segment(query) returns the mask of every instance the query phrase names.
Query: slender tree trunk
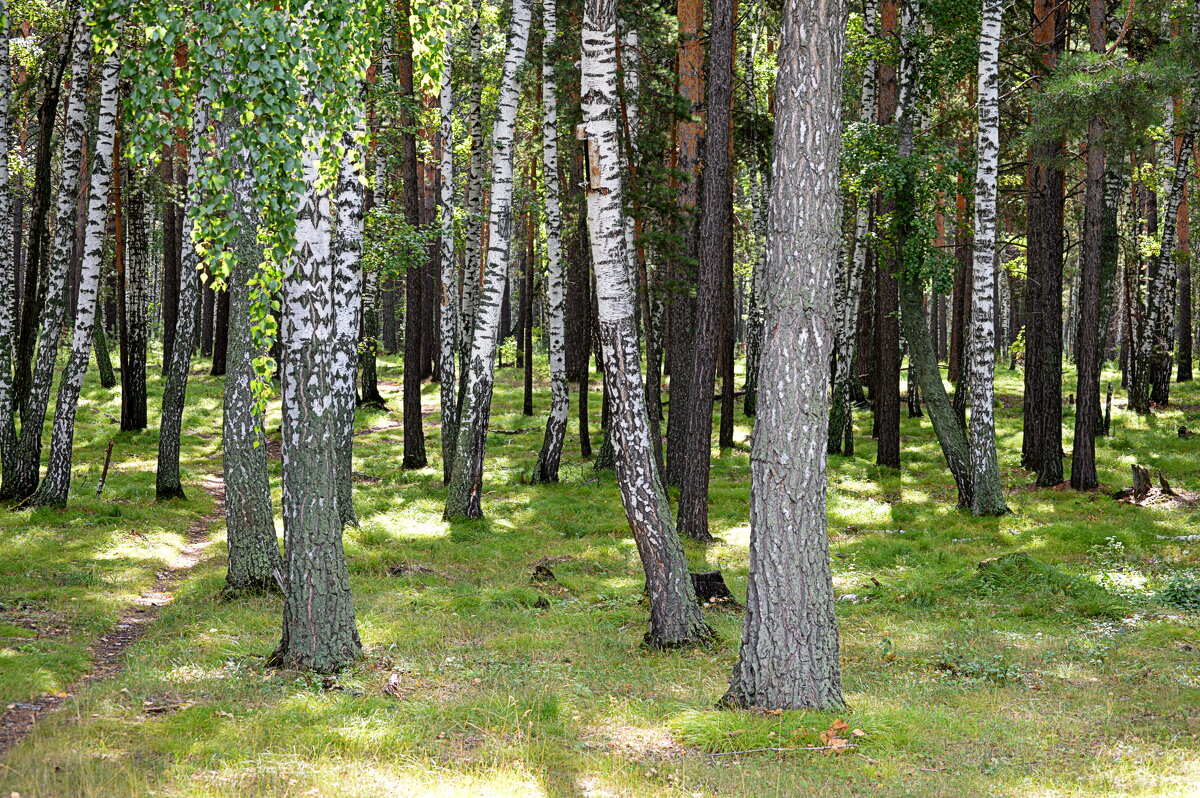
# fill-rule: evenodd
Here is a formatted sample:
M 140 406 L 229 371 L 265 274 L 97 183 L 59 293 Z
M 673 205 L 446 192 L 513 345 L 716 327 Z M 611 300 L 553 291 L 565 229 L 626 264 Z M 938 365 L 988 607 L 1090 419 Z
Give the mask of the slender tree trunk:
M 446 519 L 483 517 L 481 498 L 484 459 L 494 380 L 494 367 L 501 300 L 507 278 L 512 230 L 513 157 L 513 134 L 520 89 L 517 72 L 525 59 L 532 13 L 528 0 L 514 0 L 511 28 L 503 69 L 496 120 L 493 126 L 492 180 L 488 256 L 476 307 L 470 359 L 462 366 L 467 372 L 457 444 L 445 511 Z
M 10 458 L 15 438 L 13 376 L 13 347 L 17 331 L 16 306 L 19 245 L 9 233 L 12 229 L 20 230 L 20 209 L 14 214 L 9 158 L 11 139 L 9 121 L 9 102 L 12 91 L 11 60 L 9 37 L 12 28 L 6 0 L 0 0 L 0 89 L 0 460 L 6 461 Z
M 732 268 L 727 262 L 732 234 L 732 172 L 729 154 L 732 120 L 734 0 L 711 0 L 712 20 L 710 25 L 703 174 L 700 203 L 700 222 L 706 234 L 698 238 L 698 268 L 691 351 L 683 355 L 692 359 L 687 372 L 690 381 L 685 396 L 690 399 L 690 407 L 683 407 L 688 423 L 681 447 L 671 452 L 674 458 L 682 457 L 678 525 L 680 533 L 699 541 L 710 542 L 714 540 L 708 529 L 708 491 L 711 451 L 715 366 L 720 328 L 722 282 L 725 271 Z
M 973 495 L 971 508 L 974 515 L 1000 515 L 1007 512 L 997 460 L 994 414 L 994 385 L 996 329 L 993 315 L 996 255 L 996 217 L 999 150 L 999 54 L 1003 0 L 983 0 L 982 25 L 979 48 L 977 105 L 979 122 L 975 192 L 975 235 L 972 289 L 974 310 L 971 327 L 970 370 L 970 457 Z
M 877 439 L 877 465 L 894 468 L 900 468 L 899 425 L 900 400 L 899 395 L 900 362 L 898 313 L 899 295 L 898 276 L 902 265 L 897 246 L 887 257 L 879 259 L 876 270 L 874 387 L 872 394 L 875 416 L 874 422 Z M 890 125 L 897 109 L 897 83 L 895 66 L 881 62 L 879 68 L 878 121 L 880 125 Z M 882 0 L 880 26 L 883 37 L 896 36 L 899 29 L 897 0 Z M 895 210 L 895 200 L 881 198 L 880 211 L 888 215 Z
M 1186 186 L 1184 196 L 1179 209 L 1178 234 L 1178 249 L 1180 253 L 1177 269 L 1179 312 L 1176 329 L 1177 348 L 1175 356 L 1177 369 L 1176 382 L 1187 382 L 1192 380 L 1193 338 L 1192 330 L 1193 318 L 1193 295 L 1191 273 L 1190 233 L 1189 216 L 1189 200 Z
M 216 294 L 212 286 L 210 275 L 201 287 L 201 317 L 199 334 L 200 344 L 200 355 L 208 357 L 212 357 L 214 337 L 213 333 L 216 299 Z
M 439 97 L 440 121 L 439 135 L 440 157 L 439 175 L 440 251 L 440 290 L 439 369 L 441 421 L 441 446 L 443 466 L 443 483 L 449 483 L 453 462 L 454 445 L 458 429 L 458 405 L 455 354 L 459 351 L 460 319 L 460 294 L 456 280 L 456 261 L 454 231 L 453 95 L 451 82 L 453 29 L 448 27 L 442 69 L 442 79 Z
M 644 569 L 651 610 L 647 644 L 656 648 L 674 647 L 707 641 L 713 634 L 701 616 L 681 542 L 677 536 L 653 456 L 636 333 L 637 313 L 636 295 L 627 267 L 622 198 L 616 64 L 616 0 L 585 0 L 583 25 L 582 90 L 583 117 L 589 154 L 587 204 L 592 260 L 596 275 L 598 316 L 606 379 L 614 401 L 610 425 L 614 441 L 616 475 L 626 513 Z
M 524 259 L 524 274 L 521 299 L 521 339 L 518 343 L 518 351 L 523 352 L 523 400 L 522 413 L 526 416 L 532 416 L 534 412 L 533 406 L 532 363 L 533 355 L 532 346 L 534 276 L 536 217 L 535 211 L 531 207 L 527 213 L 527 226 Z M 531 192 L 535 190 L 534 181 L 535 165 L 531 160 L 530 188 Z
M 1071 484 L 1073 489 L 1090 491 L 1099 487 L 1095 461 L 1095 438 L 1103 426 L 1100 411 L 1100 372 L 1103 356 L 1101 297 L 1103 264 L 1103 225 L 1105 210 L 1105 154 L 1102 148 L 1103 120 L 1097 115 L 1089 120 L 1085 186 L 1085 211 L 1077 353 L 1077 403 L 1072 451 Z M 1089 37 L 1092 53 L 1102 53 L 1106 48 L 1105 18 L 1107 3 L 1103 0 L 1089 0 Z
M 481 0 L 473 0 L 474 14 L 470 31 L 469 57 L 472 73 L 464 117 L 465 127 L 471 135 L 470 160 L 465 193 L 466 214 L 464 244 L 464 268 L 459 339 L 460 385 L 458 400 L 460 411 L 465 393 L 468 363 L 473 342 L 477 299 L 483 276 L 482 244 L 483 240 L 483 185 L 486 141 L 483 130 L 481 106 L 482 83 L 484 70 L 480 59 L 481 39 Z
M 334 311 L 334 333 L 332 371 L 335 434 L 338 455 L 336 469 L 338 511 L 343 525 L 357 525 L 353 501 L 353 450 L 359 320 L 359 309 L 363 302 L 361 257 L 363 236 L 365 189 L 362 172 L 363 155 L 360 143 L 366 133 L 361 104 L 356 108 L 359 118 L 354 133 L 348 132 L 343 137 L 344 154 L 339 163 L 335 202 L 336 227 L 333 239 Z
M 861 283 L 866 269 L 869 215 L 867 197 L 857 197 L 856 201 L 853 257 L 844 259 L 837 290 L 838 323 L 836 329 L 833 387 L 827 450 L 831 454 L 840 454 L 843 450 L 843 440 L 853 432 L 851 384 L 855 377 L 853 370 Z M 875 91 L 876 63 L 872 58 L 863 69 L 859 120 L 866 123 L 871 121 L 875 113 L 876 102 Z M 875 0 L 866 0 L 864 14 L 864 33 L 869 38 L 875 38 L 877 8 Z
M 45 300 L 41 310 L 41 325 L 37 343 L 37 350 L 19 436 L 10 457 L 6 457 L 0 499 L 23 499 L 29 497 L 38 487 L 43 428 L 51 390 L 60 333 L 66 311 L 68 271 L 71 259 L 73 225 L 65 222 L 73 216 L 79 185 L 82 144 L 87 120 L 86 98 L 88 69 L 92 51 L 90 16 L 85 10 L 78 16 L 71 67 L 72 80 L 66 108 L 66 127 L 62 140 L 61 172 L 57 200 L 57 220 L 53 249 L 46 278 Z M 33 312 L 28 304 L 23 312 Z M 90 334 L 86 342 L 90 349 Z
M 169 143 L 164 145 L 162 162 L 163 178 L 169 199 L 164 203 L 162 225 L 163 237 L 162 284 L 161 300 L 163 331 L 163 353 L 161 371 L 167 373 L 172 362 L 179 307 L 179 238 L 177 233 L 178 215 L 174 191 L 179 182 L 175 178 L 175 146 Z M 180 164 L 181 170 L 186 171 L 186 167 Z
M 826 516 L 827 400 L 835 322 L 834 296 L 842 217 L 837 167 L 841 148 L 841 105 L 846 5 L 838 0 L 822 5 L 787 0 L 784 5 L 779 64 L 769 228 L 772 232 L 764 272 L 765 332 L 760 381 L 769 388 L 760 397 L 751 458 L 751 541 L 747 607 L 739 656 L 723 704 L 766 709 L 835 708 L 843 704 Z
M 768 180 L 765 170 L 756 168 L 751 175 L 752 214 L 751 233 L 756 255 L 752 270 L 746 344 L 746 378 L 743 411 L 746 416 L 755 417 L 757 410 L 759 367 L 761 361 L 762 325 L 762 310 L 765 300 L 762 296 L 762 279 L 761 274 L 765 261 L 767 236 L 766 224 Z
M 228 287 L 216 293 L 213 329 L 213 339 L 211 376 L 225 376 L 227 368 L 229 305 Z
M 201 91 L 195 105 L 188 159 L 188 192 L 185 198 L 179 274 L 179 310 L 175 334 L 175 341 L 164 391 L 160 424 L 156 486 L 156 497 L 160 500 L 183 498 L 184 494 L 180 476 L 180 442 L 182 419 L 193 349 L 195 314 L 194 310 L 200 289 L 198 274 L 199 257 L 193 238 L 198 193 L 197 174 L 204 156 L 203 145 L 211 119 L 208 103 Z
M 543 117 L 543 159 L 542 170 L 546 224 L 547 284 L 547 322 L 551 387 L 551 403 L 542 446 L 533 476 L 534 483 L 558 482 L 558 472 L 570 408 L 570 392 L 567 380 L 565 358 L 565 276 L 561 253 L 561 229 L 562 225 L 559 196 L 557 120 L 557 94 L 554 65 L 557 39 L 557 15 L 556 0 L 543 0 L 543 23 L 544 31 L 542 77 Z

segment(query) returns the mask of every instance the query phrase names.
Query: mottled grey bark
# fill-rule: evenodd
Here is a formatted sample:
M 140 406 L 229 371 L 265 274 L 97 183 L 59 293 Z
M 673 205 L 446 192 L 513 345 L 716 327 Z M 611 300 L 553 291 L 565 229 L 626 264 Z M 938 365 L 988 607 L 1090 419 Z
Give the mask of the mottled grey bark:
M 447 30 L 439 99 L 440 117 L 439 140 L 440 145 L 439 188 L 440 257 L 439 336 L 438 365 L 440 389 L 441 425 L 441 446 L 444 484 L 449 482 L 453 461 L 454 445 L 458 426 L 457 417 L 458 408 L 455 357 L 458 348 L 460 295 L 456 278 L 456 265 L 454 231 L 453 93 L 451 83 L 453 28 Z
M 199 258 L 193 237 L 198 201 L 198 172 L 205 153 L 204 145 L 210 122 L 209 100 L 200 91 L 195 101 L 188 156 L 188 191 L 185 199 L 181 241 L 178 296 L 179 306 L 175 331 L 175 342 L 168 367 L 161 413 L 156 482 L 156 499 L 163 500 L 185 497 L 180 475 L 180 442 L 182 419 L 193 348 L 188 343 L 194 341 L 196 318 L 194 311 L 200 291 Z
M 531 12 L 528 0 L 514 0 L 512 19 L 501 81 L 496 120 L 493 127 L 492 181 L 488 255 L 475 310 L 470 358 L 463 364 L 465 379 L 457 443 L 445 511 L 446 519 L 482 517 L 481 497 L 486 440 L 490 416 L 500 312 L 508 270 L 513 221 L 512 205 L 513 181 L 514 130 L 520 89 L 517 73 L 525 58 L 529 35 Z
M 627 516 L 644 569 L 651 608 L 650 628 L 645 641 L 653 647 L 673 647 L 707 641 L 713 634 L 702 619 L 682 546 L 674 527 L 667 498 L 661 486 L 649 435 L 650 429 L 641 374 L 636 322 L 637 316 L 636 295 L 627 267 L 619 149 L 616 61 L 616 10 L 614 0 L 586 0 L 582 33 L 582 98 L 584 129 L 591 159 L 587 203 L 592 260 L 596 276 L 598 317 L 604 369 L 612 403 L 610 422 L 617 480 Z
M 826 515 L 826 457 L 830 360 L 835 327 L 834 288 L 842 213 L 838 177 L 841 142 L 841 106 L 846 7 L 842 0 L 816 5 L 799 0 L 785 0 L 780 47 L 767 259 L 762 273 L 765 323 L 758 409 L 751 456 L 751 542 L 746 614 L 739 657 L 722 704 L 769 709 L 834 708 L 843 704 Z
M 96 145 L 91 164 L 90 186 L 84 246 L 78 282 L 78 291 L 71 350 L 60 380 L 53 423 L 48 469 L 38 489 L 26 502 L 28 506 L 66 506 L 70 486 L 75 416 L 90 354 L 94 341 L 99 356 L 103 330 L 96 322 L 101 283 L 104 238 L 107 231 L 108 206 L 114 163 L 118 154 L 113 151 L 117 123 L 118 79 L 121 66 L 120 53 L 118 48 L 110 54 L 104 63 L 99 102 Z

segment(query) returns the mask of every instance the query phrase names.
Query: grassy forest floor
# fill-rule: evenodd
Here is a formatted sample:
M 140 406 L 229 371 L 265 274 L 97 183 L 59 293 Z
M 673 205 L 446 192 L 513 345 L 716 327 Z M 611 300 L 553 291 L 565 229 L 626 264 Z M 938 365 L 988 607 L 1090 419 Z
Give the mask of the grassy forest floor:
M 0 762 L 0 794 L 30 796 L 770 796 L 781 795 L 964 796 L 1196 795 L 1200 783 L 1200 545 L 1157 537 L 1200 533 L 1200 507 L 1131 506 L 1112 499 L 1136 461 L 1160 470 L 1179 488 L 1200 491 L 1200 438 L 1180 438 L 1179 425 L 1200 427 L 1200 384 L 1173 387 L 1174 406 L 1141 420 L 1115 402 L 1112 437 L 1099 441 L 1101 492 L 1033 488 L 1020 466 L 1020 374 L 1001 370 L 997 379 L 1000 458 L 1012 516 L 976 520 L 955 510 L 953 487 L 927 420 L 903 418 L 902 473 L 874 467 L 868 413 L 858 416 L 857 455 L 831 458 L 829 508 L 847 707 L 843 712 L 738 713 L 714 710 L 736 656 L 741 619 L 735 610 L 707 612 L 722 641 L 710 650 L 656 653 L 639 646 L 646 622 L 639 567 L 613 479 L 580 460 L 576 429 L 567 438 L 561 485 L 529 486 L 545 419 L 520 415 L 520 375 L 510 368 L 500 371 L 491 427 L 520 433 L 489 435 L 484 522 L 444 524 L 436 385 L 426 385 L 428 469 L 403 472 L 399 361 L 381 362 L 390 411 L 358 413 L 356 502 L 361 525 L 345 538 L 365 655 L 360 664 L 332 679 L 268 670 L 263 662 L 279 638 L 279 597 L 220 600 L 225 552 L 220 514 L 211 529 L 215 539 L 114 677 L 71 689 L 88 670 L 90 649 L 184 546 L 187 527 L 214 509 L 200 482 L 220 469 L 220 381 L 198 365 L 190 386 L 182 453 L 188 500 L 156 505 L 153 496 L 157 430 L 117 434 L 118 399 L 90 377 L 80 408 L 70 509 L 0 513 L 0 700 L 6 705 L 61 691 L 70 695 Z M 738 414 L 737 449 L 714 455 L 710 514 L 719 545 L 688 548 L 694 570 L 721 568 L 738 598 L 745 596 L 748 534 L 748 419 Z M 808 751 L 719 754 L 760 748 L 820 745 L 818 734 L 840 718 L 866 733 L 842 754 Z M 109 438 L 117 442 L 103 498 L 93 495 Z M 532 581 L 536 564 L 548 564 L 558 581 Z M 549 406 L 544 372 L 535 398 L 538 414 Z M 980 569 L 979 562 L 1015 551 L 1029 554 Z M 150 388 L 154 420 L 162 386 L 155 375 Z M 1066 407 L 1064 442 L 1069 446 L 1073 417 Z M 268 427 L 277 438 L 277 407 Z

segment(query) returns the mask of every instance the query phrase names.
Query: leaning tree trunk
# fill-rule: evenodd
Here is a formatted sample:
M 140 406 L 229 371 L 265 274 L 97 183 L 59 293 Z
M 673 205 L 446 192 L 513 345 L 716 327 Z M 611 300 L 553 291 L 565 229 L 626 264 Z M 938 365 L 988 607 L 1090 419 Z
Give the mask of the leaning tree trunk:
M 438 368 L 439 372 L 441 416 L 441 442 L 443 473 L 443 482 L 449 482 L 453 460 L 454 444 L 458 427 L 457 420 L 458 405 L 455 357 L 458 346 L 459 322 L 459 293 L 456 278 L 456 263 L 454 233 L 453 95 L 451 81 L 453 27 L 447 27 L 442 79 L 439 96 L 441 157 L 439 174 L 440 250 L 440 324 Z
M 233 187 L 238 227 L 237 249 L 226 289 L 230 303 L 230 320 L 227 345 L 227 371 L 224 386 L 223 441 L 223 468 L 226 498 L 225 506 L 228 558 L 225 591 L 230 594 L 272 591 L 278 588 L 277 576 L 282 574 L 283 563 L 279 550 L 272 507 L 263 414 L 258 411 L 253 386 L 255 380 L 251 280 L 256 270 L 256 224 L 249 177 L 243 173 L 250 168 L 243 156 Z
M 645 642 L 654 647 L 673 647 L 706 641 L 713 635 L 701 616 L 681 542 L 675 531 L 666 495 L 661 486 L 649 434 L 650 429 L 641 374 L 638 342 L 636 294 L 626 266 L 618 124 L 619 109 L 616 74 L 616 0 L 586 0 L 582 32 L 582 104 L 590 166 L 587 193 L 587 212 L 593 265 L 596 274 L 598 315 L 605 373 L 613 404 L 609 423 L 614 443 L 616 475 L 626 513 L 644 569 L 651 610 L 650 629 Z
M 31 506 L 66 506 L 71 478 L 72 450 L 76 412 L 94 338 L 100 328 L 96 323 L 108 212 L 108 204 L 114 164 L 120 155 L 114 149 L 118 107 L 118 79 L 121 66 L 120 49 L 115 49 L 105 60 L 99 102 L 96 145 L 91 164 L 89 202 L 83 256 L 78 281 L 78 295 L 71 350 L 59 384 L 53 424 L 48 468 L 39 488 L 26 502 Z
M 336 295 L 344 278 L 331 260 L 327 189 L 320 186 L 321 153 L 314 142 L 306 142 L 303 158 L 304 182 L 296 219 L 296 250 L 288 263 L 283 282 L 284 309 L 282 391 L 282 504 L 284 528 L 284 605 L 282 639 L 271 659 L 273 664 L 328 673 L 351 663 L 361 652 L 342 537 L 343 524 L 337 501 L 337 473 L 343 462 L 339 452 L 338 414 L 328 397 L 335 391 L 336 353 Z
M 357 525 L 353 501 L 353 449 L 357 367 L 358 311 L 362 301 L 362 277 L 361 258 L 363 235 L 364 184 L 362 174 L 363 153 L 360 142 L 365 136 L 365 127 L 361 107 L 356 130 L 343 136 L 344 153 L 340 162 L 336 187 L 336 226 L 333 241 L 335 327 L 333 371 L 332 375 L 338 452 L 337 485 L 338 511 L 343 524 Z
M 547 265 L 547 327 L 552 400 L 542 446 L 533 476 L 534 483 L 558 482 L 558 472 L 570 409 L 570 392 L 566 374 L 565 353 L 565 277 L 561 254 L 561 215 L 559 198 L 557 119 L 557 100 L 554 58 L 556 51 L 556 0 L 543 0 L 543 23 L 544 31 L 542 77 L 543 113 L 543 171 Z
M 178 311 L 175 332 L 175 345 L 172 350 L 163 397 L 159 436 L 156 496 L 159 501 L 185 497 L 180 475 L 180 443 L 183 411 L 192 356 L 196 317 L 193 311 L 200 291 L 198 275 L 199 257 L 193 238 L 199 195 L 198 173 L 204 156 L 204 145 L 210 120 L 209 102 L 202 91 L 197 94 L 188 154 L 188 191 L 185 199 L 180 252 Z
M 21 430 L 11 457 L 6 459 L 0 495 L 2 499 L 25 499 L 38 487 L 43 428 L 51 390 L 60 333 L 65 314 L 67 298 L 67 275 L 71 259 L 73 225 L 64 222 L 74 217 L 80 178 L 82 143 L 87 121 L 87 79 L 92 47 L 91 14 L 82 10 L 77 21 L 71 71 L 72 79 L 66 110 L 66 128 L 62 138 L 61 173 L 57 198 L 57 224 L 49 266 L 36 355 L 25 406 L 22 412 Z M 32 312 L 27 306 L 22 312 Z
M 869 208 L 865 197 L 858 197 L 856 205 L 853 258 L 843 259 L 844 267 L 837 289 L 838 324 L 836 330 L 832 400 L 827 446 L 828 454 L 839 454 L 843 452 L 843 441 L 852 435 L 852 382 L 855 378 L 853 371 L 862 280 L 865 272 L 868 250 L 867 236 L 869 220 Z M 875 117 L 875 61 L 871 60 L 864 66 L 861 92 L 860 121 L 867 124 Z M 875 0 L 866 0 L 864 12 L 864 35 L 870 39 L 875 37 L 877 10 Z
M 731 142 L 734 40 L 734 0 L 711 0 L 712 17 L 709 36 L 709 68 L 707 76 L 707 109 L 699 223 L 705 232 L 697 241 L 698 257 L 697 280 L 691 351 L 682 355 L 691 359 L 687 390 L 690 406 L 685 407 L 687 425 L 681 448 L 671 453 L 673 458 L 682 458 L 678 518 L 679 531 L 695 541 L 714 542 L 708 528 L 708 494 L 713 418 L 713 390 L 720 328 L 722 280 L 731 268 L 732 198 Z
M 488 257 L 476 305 L 470 357 L 463 365 L 465 381 L 457 443 L 445 510 L 446 519 L 483 517 L 481 502 L 484 459 L 494 380 L 494 369 L 501 302 L 507 278 L 512 232 L 513 157 L 514 151 L 513 135 L 520 89 L 518 73 L 527 49 L 531 19 L 530 0 L 514 0 L 512 17 L 493 131 L 492 181 Z
M 997 460 L 994 413 L 995 328 L 993 311 L 996 252 L 996 218 L 999 142 L 999 53 L 1003 0 L 983 0 L 982 25 L 979 48 L 977 105 L 979 122 L 975 192 L 975 236 L 972 287 L 974 310 L 971 317 L 970 380 L 970 459 L 973 491 L 971 508 L 973 515 L 1000 515 L 1007 512 Z
M 740 654 L 722 704 L 765 709 L 834 708 L 843 705 L 825 503 L 826 487 L 827 401 L 835 321 L 834 292 L 842 214 L 838 175 L 841 144 L 841 103 L 846 5 L 838 0 L 821 5 L 789 0 L 784 5 L 777 82 L 772 187 L 768 223 L 771 234 L 764 271 L 765 321 L 758 410 L 751 457 L 751 542 L 747 605 Z

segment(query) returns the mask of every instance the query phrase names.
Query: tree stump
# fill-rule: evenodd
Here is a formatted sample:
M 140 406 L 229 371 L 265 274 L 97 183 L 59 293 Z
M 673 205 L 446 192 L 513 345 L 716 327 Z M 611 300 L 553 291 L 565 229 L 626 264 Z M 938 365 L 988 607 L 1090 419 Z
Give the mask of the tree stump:
M 713 604 L 726 605 L 740 608 L 741 606 L 727 586 L 720 570 L 696 573 L 690 573 L 697 598 L 701 604 Z
M 1151 482 L 1148 470 L 1145 466 L 1133 465 L 1132 467 L 1133 483 L 1133 495 L 1135 499 L 1140 500 L 1144 499 L 1148 494 L 1151 489 Z

